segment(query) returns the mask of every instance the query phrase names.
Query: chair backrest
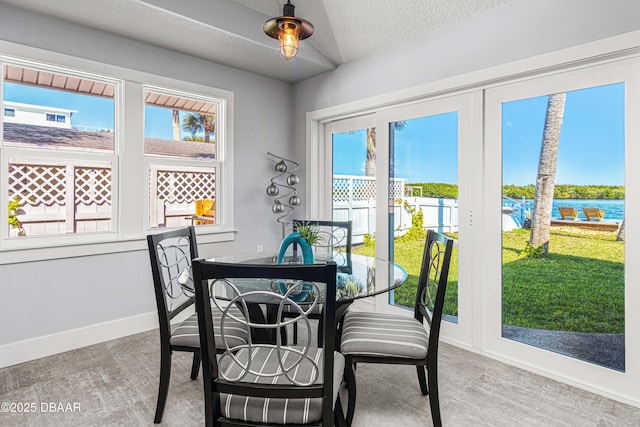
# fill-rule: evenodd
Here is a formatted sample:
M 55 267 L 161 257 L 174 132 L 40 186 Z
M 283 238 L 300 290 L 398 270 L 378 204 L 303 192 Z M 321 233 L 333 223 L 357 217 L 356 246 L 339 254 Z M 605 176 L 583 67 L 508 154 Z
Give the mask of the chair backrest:
M 424 250 L 418 286 L 414 315 L 421 323 L 425 318 L 430 326 L 429 343 L 429 354 L 437 348 L 446 288 L 453 245 L 453 239 L 432 230 L 428 230 Z
M 336 263 L 305 265 L 226 264 L 195 259 L 193 265 L 205 391 L 205 403 L 211 395 L 216 412 L 220 407 L 220 393 L 245 396 L 298 399 L 311 398 L 322 398 L 323 419 L 333 420 L 333 387 L 335 336 Z M 313 361 L 306 355 L 311 347 L 310 336 L 305 345 L 295 348 L 282 346 L 280 333 L 275 333 L 276 344 L 254 344 L 251 340 L 245 345 L 228 346 L 225 336 L 224 329 L 227 320 L 237 321 L 254 328 L 271 328 L 277 332 L 285 326 L 301 320 L 311 330 L 306 315 L 319 303 L 324 303 L 324 325 L 332 325 L 325 327 L 322 360 Z M 254 323 L 243 318 L 234 318 L 217 297 L 225 293 L 228 306 L 238 305 L 247 312 L 247 304 L 265 302 L 278 305 L 278 312 L 271 324 Z M 277 381 L 273 380 L 274 372 L 261 372 L 262 361 L 252 360 L 263 349 L 268 349 L 286 374 Z M 227 349 L 218 358 L 214 333 L 214 325 L 211 314 L 212 302 L 223 311 L 220 328 Z M 316 376 L 303 382 L 291 376 L 302 365 L 311 367 Z M 298 310 L 301 316 L 286 321 L 282 321 L 282 310 L 287 304 Z M 296 295 L 300 296 L 299 290 L 313 296 L 312 306 L 302 307 L 296 303 Z M 242 292 L 238 289 L 251 289 L 250 283 L 263 283 L 253 286 L 264 290 Z M 284 295 L 278 291 L 283 285 L 288 290 Z M 266 377 L 265 381 L 259 381 L 260 377 Z
M 562 219 L 564 220 L 566 217 L 570 217 L 575 220 L 576 219 L 577 219 L 578 212 L 575 208 L 566 206 L 559 206 L 558 208 Z
M 161 336 L 168 339 L 171 333 L 170 320 L 183 310 L 195 302 L 192 274 L 192 259 L 198 257 L 198 252 L 195 231 L 193 226 L 185 228 L 173 230 L 147 236 L 148 245 L 158 313 L 159 317 L 159 324 Z
M 605 211 L 598 208 L 583 207 L 583 211 L 588 222 L 592 219 L 601 220 L 604 218 Z
M 315 262 L 335 261 L 340 272 L 351 273 L 352 265 L 351 261 L 352 239 L 352 221 L 308 220 L 293 219 L 293 229 L 300 232 L 302 227 L 309 227 L 317 231 L 317 240 L 311 245 L 315 248 L 314 257 Z

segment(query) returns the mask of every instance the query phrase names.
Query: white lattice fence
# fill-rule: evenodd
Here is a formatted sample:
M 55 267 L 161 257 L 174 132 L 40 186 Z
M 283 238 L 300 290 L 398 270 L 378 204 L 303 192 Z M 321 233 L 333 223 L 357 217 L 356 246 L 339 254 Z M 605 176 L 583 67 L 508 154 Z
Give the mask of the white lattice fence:
M 112 173 L 110 168 L 97 168 L 75 167 L 75 205 L 83 204 L 84 206 L 111 204 L 111 192 Z
M 66 182 L 67 176 L 66 165 L 45 165 L 23 164 L 9 163 L 9 197 L 19 196 L 22 202 L 20 203 L 31 206 L 54 206 L 52 205 L 64 206 L 66 199 Z
M 376 198 L 376 177 L 356 176 L 334 175 L 333 180 L 333 202 L 344 202 L 342 201 L 357 202 L 370 200 Z M 394 178 L 390 180 L 390 193 L 393 198 L 401 198 L 404 194 L 404 178 Z
M 28 236 L 50 235 L 94 231 L 106 231 L 110 229 L 111 221 L 112 177 L 111 168 L 104 163 L 88 165 L 86 161 L 70 161 L 51 164 L 31 162 L 10 162 L 8 166 L 8 198 L 19 197 L 22 212 L 17 216 Z
M 196 168 L 151 166 L 150 171 L 150 217 L 151 227 L 165 226 L 169 227 L 187 225 L 192 223 L 187 217 L 195 214 L 195 200 L 208 199 L 216 200 L 216 172 L 214 168 Z

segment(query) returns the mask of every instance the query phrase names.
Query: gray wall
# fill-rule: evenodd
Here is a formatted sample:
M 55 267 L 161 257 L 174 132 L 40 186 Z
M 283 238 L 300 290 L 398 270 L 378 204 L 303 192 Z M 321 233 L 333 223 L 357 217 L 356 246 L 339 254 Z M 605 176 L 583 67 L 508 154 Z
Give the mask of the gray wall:
M 273 164 L 266 156 L 267 151 L 285 155 L 290 153 L 292 129 L 286 125 L 290 121 L 292 85 L 235 69 L 55 19 L 29 13 L 0 4 L 0 39 L 29 46 L 227 90 L 235 92 L 235 196 L 235 211 L 236 241 L 231 243 L 203 245 L 200 255 L 211 256 L 236 251 L 255 251 L 256 244 L 264 244 L 265 250 L 278 248 L 281 231 L 271 212 L 271 202 L 264 192 L 273 171 Z M 19 341 L 155 311 L 154 298 L 147 251 L 131 252 L 69 259 L 33 262 L 0 266 L 0 346 Z
M 640 29 L 640 0 L 514 0 L 513 2 L 462 22 L 431 33 L 422 35 L 413 40 L 342 65 L 337 69 L 294 85 L 294 139 L 298 143 L 293 147 L 296 158 L 305 158 L 305 113 L 312 111 L 391 92 L 498 65 Z

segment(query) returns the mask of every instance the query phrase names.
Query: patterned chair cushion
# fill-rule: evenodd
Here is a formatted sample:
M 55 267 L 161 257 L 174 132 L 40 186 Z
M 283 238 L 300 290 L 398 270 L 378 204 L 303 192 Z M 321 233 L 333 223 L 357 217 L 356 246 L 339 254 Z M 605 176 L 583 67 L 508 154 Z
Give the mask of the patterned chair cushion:
M 357 355 L 406 358 L 411 359 L 422 359 L 426 357 L 428 346 L 428 333 L 423 325 L 414 318 L 390 314 L 363 312 L 348 312 L 344 319 L 340 351 L 345 355 Z
M 200 348 L 198 321 L 196 312 L 183 321 L 172 326 L 172 334 L 170 340 L 171 345 Z M 246 344 L 248 343 L 248 335 L 246 326 L 228 317 L 225 320 L 225 329 L 224 334 L 230 347 Z M 215 332 L 215 344 L 217 349 L 224 349 L 226 348 L 221 335 L 220 324 L 222 316 L 222 311 L 215 306 L 212 306 L 212 315 Z M 240 310 L 234 306 L 228 312 L 238 318 L 245 317 Z
M 305 424 L 319 421 L 322 417 L 322 398 L 300 399 L 268 398 L 251 397 L 221 393 L 220 398 L 221 412 L 224 417 L 234 419 L 259 423 L 278 424 Z M 251 365 L 253 369 L 264 374 L 275 373 L 280 371 L 276 347 L 253 347 Z M 343 355 L 334 351 L 333 402 L 335 406 L 344 370 L 345 363 Z M 220 361 L 220 372 L 230 379 L 237 378 L 243 370 L 231 357 L 222 357 Z M 289 374 L 296 380 L 305 383 L 311 382 L 314 374 L 311 362 L 303 362 Z M 248 374 L 241 381 L 249 383 L 284 384 L 292 384 L 285 376 L 265 377 Z M 315 384 L 321 384 L 323 376 L 323 349 L 310 348 L 308 354 L 310 358 L 314 360 L 319 369 Z M 297 353 L 287 351 L 287 347 L 281 347 L 283 366 L 288 367 L 299 357 Z M 241 349 L 236 356 L 242 361 L 246 361 L 247 349 Z M 295 348 L 302 350 L 301 346 Z

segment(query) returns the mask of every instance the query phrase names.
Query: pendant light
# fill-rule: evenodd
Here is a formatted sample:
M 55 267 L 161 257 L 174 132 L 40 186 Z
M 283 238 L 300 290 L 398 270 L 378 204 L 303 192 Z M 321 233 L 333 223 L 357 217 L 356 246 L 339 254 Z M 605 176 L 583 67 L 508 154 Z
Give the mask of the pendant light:
M 273 18 L 265 22 L 263 29 L 266 34 L 275 39 L 279 40 L 279 51 L 282 57 L 287 60 L 291 60 L 297 53 L 300 40 L 304 40 L 312 35 L 314 31 L 313 25 L 309 22 L 303 19 L 294 17 L 295 6 L 288 0 L 283 9 L 283 16 Z

